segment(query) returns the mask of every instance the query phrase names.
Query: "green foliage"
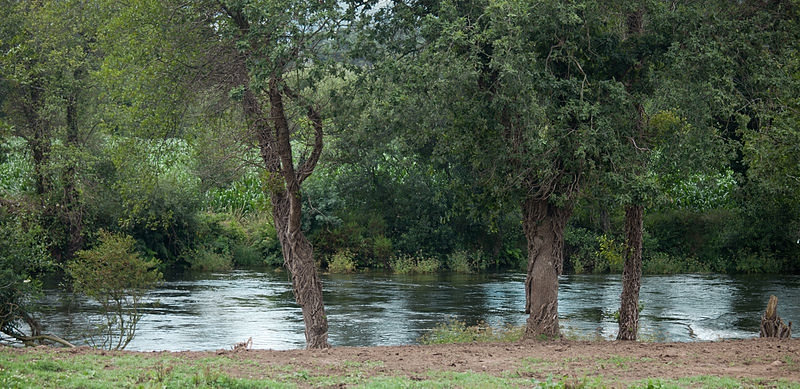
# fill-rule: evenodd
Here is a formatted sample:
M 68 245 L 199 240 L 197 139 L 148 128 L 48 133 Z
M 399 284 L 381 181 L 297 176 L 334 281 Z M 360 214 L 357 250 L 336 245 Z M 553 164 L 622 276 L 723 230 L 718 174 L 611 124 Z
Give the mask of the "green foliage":
M 767 252 L 753 253 L 746 249 L 743 249 L 735 254 L 733 258 L 734 272 L 748 274 L 760 273 L 773 274 L 778 273 L 785 268 L 785 264 L 781 261 L 775 258 L 775 254 Z
M 131 236 L 114 234 L 101 230 L 99 234 L 99 244 L 94 249 L 78 251 L 75 259 L 66 265 L 66 270 L 72 280 L 75 291 L 88 297 L 100 304 L 103 322 L 97 324 L 95 331 L 90 333 L 88 341 L 93 347 L 118 350 L 125 348 L 135 336 L 136 327 L 142 316 L 141 307 L 143 296 L 161 281 L 162 275 L 157 269 L 159 262 L 155 259 L 143 259 L 135 250 L 135 241 Z
M 394 273 L 401 274 L 411 274 L 415 273 L 420 274 L 425 274 L 436 273 L 439 269 L 441 264 L 438 259 L 430 257 L 426 257 L 419 253 L 414 255 L 401 254 L 394 256 L 390 259 L 391 268 Z
M 0 137 L 0 165 L 0 193 L 18 196 L 21 194 L 31 192 L 34 184 L 33 179 L 33 167 L 25 151 L 26 143 L 23 138 L 15 137 L 10 137 L 6 139 Z
M 620 271 L 624 262 L 624 257 L 625 245 L 617 242 L 613 239 L 604 234 L 597 237 L 599 249 L 596 255 L 608 262 L 610 268 L 614 271 Z
M 592 273 L 596 274 L 607 273 L 620 273 L 624 262 L 623 252 L 625 246 L 606 234 L 595 233 L 588 228 L 569 226 L 565 230 L 565 266 L 575 274 Z
M 728 210 L 721 209 L 699 213 L 688 210 L 676 210 L 656 212 L 652 213 L 645 218 L 645 231 L 652 231 L 652 238 L 645 242 L 645 260 L 650 253 L 664 253 L 660 256 L 654 256 L 650 259 L 661 262 L 666 267 L 674 266 L 682 262 L 688 267 L 681 272 L 690 272 L 694 270 L 704 271 L 725 271 L 728 266 L 723 263 L 732 259 L 730 249 L 734 243 L 731 228 L 738 223 L 736 215 Z
M 50 269 L 52 264 L 45 247 L 46 234 L 39 226 L 23 217 L 9 214 L 5 208 L 5 204 L 0 203 L 0 332 L 13 336 L 26 335 L 26 331 L 19 327 L 25 324 L 29 325 L 34 324 L 32 316 L 34 309 L 34 303 L 41 290 L 41 283 L 38 278 Z
M 226 187 L 222 188 L 210 188 L 205 194 L 205 207 L 211 211 L 219 213 L 223 212 L 232 214 L 243 215 L 259 212 L 263 212 L 268 209 L 268 201 L 261 180 L 255 172 L 248 172 L 238 180 L 234 181 Z
M 346 249 L 337 252 L 332 256 L 328 262 L 328 271 L 332 273 L 353 273 L 356 269 L 356 262 L 353 253 Z
M 600 263 L 596 255 L 599 249 L 598 244 L 597 235 L 588 229 L 580 227 L 575 227 L 568 225 L 565 229 L 564 235 L 565 251 L 565 268 L 572 271 L 575 274 L 580 274 L 604 271 L 605 267 Z
M 419 343 L 427 345 L 434 344 L 447 344 L 460 343 L 483 342 L 514 342 L 521 339 L 525 329 L 522 327 L 507 326 L 504 328 L 494 328 L 485 323 L 479 323 L 473 326 L 467 326 L 464 321 L 450 320 L 446 322 L 438 324 L 434 329 L 420 337 Z
M 446 262 L 447 268 L 454 272 L 466 274 L 480 272 L 486 269 L 488 264 L 484 254 L 480 251 L 471 252 L 464 250 L 458 250 L 446 256 Z
M 694 273 L 707 273 L 711 271 L 712 265 L 707 263 L 703 263 L 694 257 L 675 257 L 663 252 L 655 252 L 653 253 L 645 253 L 643 260 L 642 268 L 643 274 L 671 274 Z

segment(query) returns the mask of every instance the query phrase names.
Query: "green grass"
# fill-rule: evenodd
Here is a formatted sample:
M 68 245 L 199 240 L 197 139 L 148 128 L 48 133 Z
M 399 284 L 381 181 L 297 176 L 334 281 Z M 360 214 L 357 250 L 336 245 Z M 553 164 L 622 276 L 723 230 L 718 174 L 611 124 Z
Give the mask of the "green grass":
M 532 358 L 522 360 L 521 371 L 510 365 L 507 372 L 497 375 L 471 371 L 460 372 L 434 368 L 424 373 L 407 373 L 384 370 L 384 362 L 379 360 L 358 361 L 344 360 L 327 365 L 307 368 L 297 365 L 290 359 L 279 365 L 261 365 L 244 354 L 209 355 L 205 358 L 186 358 L 174 353 L 78 353 L 44 348 L 22 351 L 0 348 L 0 388 L 263 388 L 334 387 L 343 386 L 361 388 L 594 388 L 617 387 L 619 383 L 612 377 L 594 376 L 572 377 L 551 375 L 542 371 L 555 362 Z M 628 384 L 633 388 L 679 388 L 692 387 L 715 388 L 746 388 L 757 387 L 800 388 L 800 383 L 727 377 L 698 376 L 673 380 L 661 379 L 656 377 Z M 631 368 L 647 359 L 612 356 L 595 362 L 613 365 L 624 365 Z
M 480 323 L 473 326 L 467 326 L 464 321 L 452 320 L 445 323 L 438 324 L 435 328 L 420 338 L 419 342 L 426 345 L 435 344 L 472 343 L 473 342 L 511 342 L 520 340 L 524 333 L 525 328 L 522 326 L 508 326 L 504 328 L 494 328 L 485 323 Z

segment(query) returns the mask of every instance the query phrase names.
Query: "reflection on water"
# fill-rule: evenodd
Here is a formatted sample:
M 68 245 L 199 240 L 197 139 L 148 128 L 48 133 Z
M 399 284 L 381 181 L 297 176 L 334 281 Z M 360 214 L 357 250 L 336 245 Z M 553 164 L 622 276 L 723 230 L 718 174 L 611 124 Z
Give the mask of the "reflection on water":
M 330 327 L 330 342 L 335 346 L 365 346 L 411 344 L 437 324 L 450 320 L 459 320 L 471 324 L 485 322 L 493 326 L 525 325 L 523 274 L 461 275 L 425 275 L 409 276 L 366 273 L 362 274 L 324 276 L 324 296 Z M 227 348 L 252 336 L 254 348 L 287 349 L 304 347 L 303 325 L 300 310 L 294 302 L 287 274 L 255 271 L 233 271 L 224 273 L 200 274 L 164 283 L 161 288 L 149 294 L 146 310 L 128 350 L 213 350 Z M 786 320 L 798 320 L 800 316 L 800 276 L 762 277 L 734 277 L 718 275 L 645 276 L 640 296 L 643 309 L 640 322 L 642 338 L 660 341 L 716 340 L 726 338 L 748 338 L 758 336 L 760 316 L 771 293 L 779 297 L 779 315 Z M 620 275 L 581 275 L 561 277 L 559 300 L 560 321 L 565 333 L 582 337 L 614 338 L 617 328 L 613 313 L 618 309 L 621 284 Z M 50 331 L 76 340 L 93 308 L 89 305 L 66 305 L 54 292 L 45 301 L 42 319 Z

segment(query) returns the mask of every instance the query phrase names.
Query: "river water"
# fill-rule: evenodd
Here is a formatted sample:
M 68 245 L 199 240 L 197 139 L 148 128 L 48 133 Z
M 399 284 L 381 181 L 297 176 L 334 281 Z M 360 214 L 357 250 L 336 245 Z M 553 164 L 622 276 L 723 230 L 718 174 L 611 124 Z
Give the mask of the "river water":
M 515 273 L 481 275 L 444 274 L 407 276 L 376 273 L 323 276 L 325 305 L 329 320 L 329 340 L 333 346 L 367 346 L 412 344 L 438 324 L 453 320 L 465 321 L 468 325 L 484 322 L 494 326 L 525 325 L 523 274 Z M 147 296 L 148 303 L 129 350 L 208 350 L 229 349 L 236 343 L 252 338 L 254 349 L 291 349 L 304 347 L 303 324 L 299 307 L 295 304 L 287 274 L 266 271 L 238 270 L 229 272 L 196 274 L 168 281 Z M 779 297 L 778 313 L 785 320 L 800 321 L 800 276 L 738 277 L 721 275 L 644 276 L 640 298 L 642 304 L 640 337 L 646 340 L 663 341 L 691 341 L 757 337 L 761 315 L 771 294 Z M 575 275 L 561 277 L 559 296 L 560 322 L 564 333 L 583 338 L 615 338 L 617 327 L 613 314 L 618 309 L 621 281 L 620 275 Z M 49 331 L 75 341 L 95 311 L 90 304 L 66 303 L 58 293 L 51 291 L 46 298 L 41 318 Z

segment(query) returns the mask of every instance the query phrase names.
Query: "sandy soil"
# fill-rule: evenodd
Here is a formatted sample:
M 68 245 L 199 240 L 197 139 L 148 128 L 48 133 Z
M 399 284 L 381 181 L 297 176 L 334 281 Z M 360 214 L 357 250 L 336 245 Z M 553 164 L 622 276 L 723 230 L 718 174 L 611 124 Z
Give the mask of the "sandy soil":
M 493 344 L 467 344 L 424 346 L 370 347 L 340 347 L 322 350 L 221 350 L 217 352 L 178 352 L 173 355 L 180 358 L 205 358 L 215 355 L 236 359 L 245 359 L 262 367 L 283 367 L 290 365 L 304 369 L 314 375 L 342 375 L 349 366 L 355 365 L 368 376 L 403 375 L 413 379 L 422 377 L 431 370 L 484 372 L 498 377 L 513 373 L 545 380 L 549 375 L 581 379 L 599 376 L 622 383 L 651 378 L 675 379 L 683 377 L 711 376 L 800 382 L 800 338 L 782 341 L 759 339 L 711 342 L 669 343 L 554 341 Z M 252 376 L 253 372 L 227 372 L 235 376 L 240 373 Z

